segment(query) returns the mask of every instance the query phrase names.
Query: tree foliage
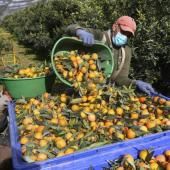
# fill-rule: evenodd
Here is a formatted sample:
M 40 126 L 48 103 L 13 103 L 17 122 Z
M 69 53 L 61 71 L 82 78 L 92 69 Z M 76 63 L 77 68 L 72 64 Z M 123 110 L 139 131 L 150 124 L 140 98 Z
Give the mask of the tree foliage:
M 170 40 L 168 36 L 170 31 L 170 0 L 101 0 L 52 0 L 50 1 L 43 1 L 34 6 L 25 9 L 5 18 L 2 24 L 6 28 L 11 32 L 15 34 L 19 41 L 33 48 L 35 52 L 45 56 L 49 55 L 53 45 L 59 37 L 60 38 L 64 33 L 65 27 L 73 23 L 78 23 L 83 26 L 102 29 L 102 30 L 110 28 L 113 22 L 119 17 L 123 15 L 128 15 L 134 17 L 137 23 L 137 31 L 134 38 L 130 42 L 134 49 L 134 56 L 132 63 L 131 77 L 133 77 L 151 82 L 156 81 L 160 76 L 160 72 L 170 60 L 169 44 Z M 165 79 L 167 79 L 166 75 Z

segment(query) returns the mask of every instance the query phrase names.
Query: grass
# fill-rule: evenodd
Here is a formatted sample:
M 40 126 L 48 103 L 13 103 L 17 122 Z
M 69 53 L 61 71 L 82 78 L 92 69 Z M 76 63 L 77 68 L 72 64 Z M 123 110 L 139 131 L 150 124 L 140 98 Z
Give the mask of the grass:
M 27 48 L 18 42 L 14 36 L 4 29 L 2 28 L 0 28 L 0 65 L 1 69 L 4 65 L 14 64 L 15 62 L 15 57 L 17 63 L 23 65 L 21 66 L 26 66 L 33 63 L 39 63 L 43 61 L 39 59 L 39 58 L 31 49 Z

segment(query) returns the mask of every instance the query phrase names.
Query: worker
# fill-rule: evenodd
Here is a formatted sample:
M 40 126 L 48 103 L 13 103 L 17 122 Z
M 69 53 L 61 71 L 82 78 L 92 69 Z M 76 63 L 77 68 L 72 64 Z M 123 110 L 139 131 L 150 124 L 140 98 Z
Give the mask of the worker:
M 111 81 L 118 85 L 124 85 L 128 86 L 131 84 L 136 85 L 142 92 L 146 93 L 151 96 L 157 94 L 157 92 L 153 89 L 152 85 L 148 83 L 141 80 L 133 80 L 128 77 L 129 73 L 130 66 L 132 54 L 132 49 L 127 45 L 128 39 L 134 36 L 135 35 L 136 27 L 136 23 L 134 19 L 128 16 L 122 16 L 116 20 L 114 24 L 113 22 L 112 28 L 106 31 L 103 31 L 95 29 L 88 28 L 84 28 L 76 24 L 69 25 L 66 30 L 66 33 L 71 36 L 75 36 L 82 40 L 85 46 L 91 46 L 95 43 L 95 39 L 102 42 L 108 46 L 112 50 L 114 59 L 115 61 L 115 67 L 113 72 L 111 76 Z
M 7 126 L 8 122 L 7 117 L 7 111 L 6 111 L 8 103 L 12 100 L 10 96 L 6 94 L 4 94 L 3 86 L 1 84 L 0 87 L 0 133 L 4 131 Z

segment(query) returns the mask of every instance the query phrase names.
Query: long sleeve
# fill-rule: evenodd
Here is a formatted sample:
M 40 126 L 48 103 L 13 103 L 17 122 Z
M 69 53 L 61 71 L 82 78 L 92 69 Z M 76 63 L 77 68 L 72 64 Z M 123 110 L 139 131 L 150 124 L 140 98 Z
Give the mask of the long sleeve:
M 88 32 L 92 33 L 94 35 L 94 39 L 97 40 L 101 41 L 103 37 L 104 33 L 103 31 L 96 29 L 88 28 L 84 28 L 80 26 L 77 24 L 73 24 L 69 25 L 66 29 L 66 34 L 70 35 L 71 36 L 76 36 L 76 30 L 78 29 L 82 29 L 87 31 Z
M 115 81 L 116 84 L 119 85 L 123 85 L 130 86 L 128 85 L 133 84 L 136 82 L 128 77 L 129 76 L 129 72 L 131 61 L 132 55 L 132 51 L 130 47 L 126 46 L 125 49 L 126 56 L 124 65 L 121 71 Z

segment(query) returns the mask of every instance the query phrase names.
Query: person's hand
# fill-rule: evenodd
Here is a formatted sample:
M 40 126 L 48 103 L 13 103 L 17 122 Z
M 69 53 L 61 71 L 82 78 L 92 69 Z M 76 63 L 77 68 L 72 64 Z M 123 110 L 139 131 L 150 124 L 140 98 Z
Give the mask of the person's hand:
M 151 84 L 144 82 L 140 80 L 137 80 L 136 83 L 137 87 L 142 91 L 146 93 L 150 96 L 154 95 L 152 94 L 157 94 L 157 93 L 153 88 Z
M 89 46 L 93 45 L 94 43 L 94 35 L 82 29 L 77 29 L 76 31 L 76 35 L 83 41 L 84 45 Z

